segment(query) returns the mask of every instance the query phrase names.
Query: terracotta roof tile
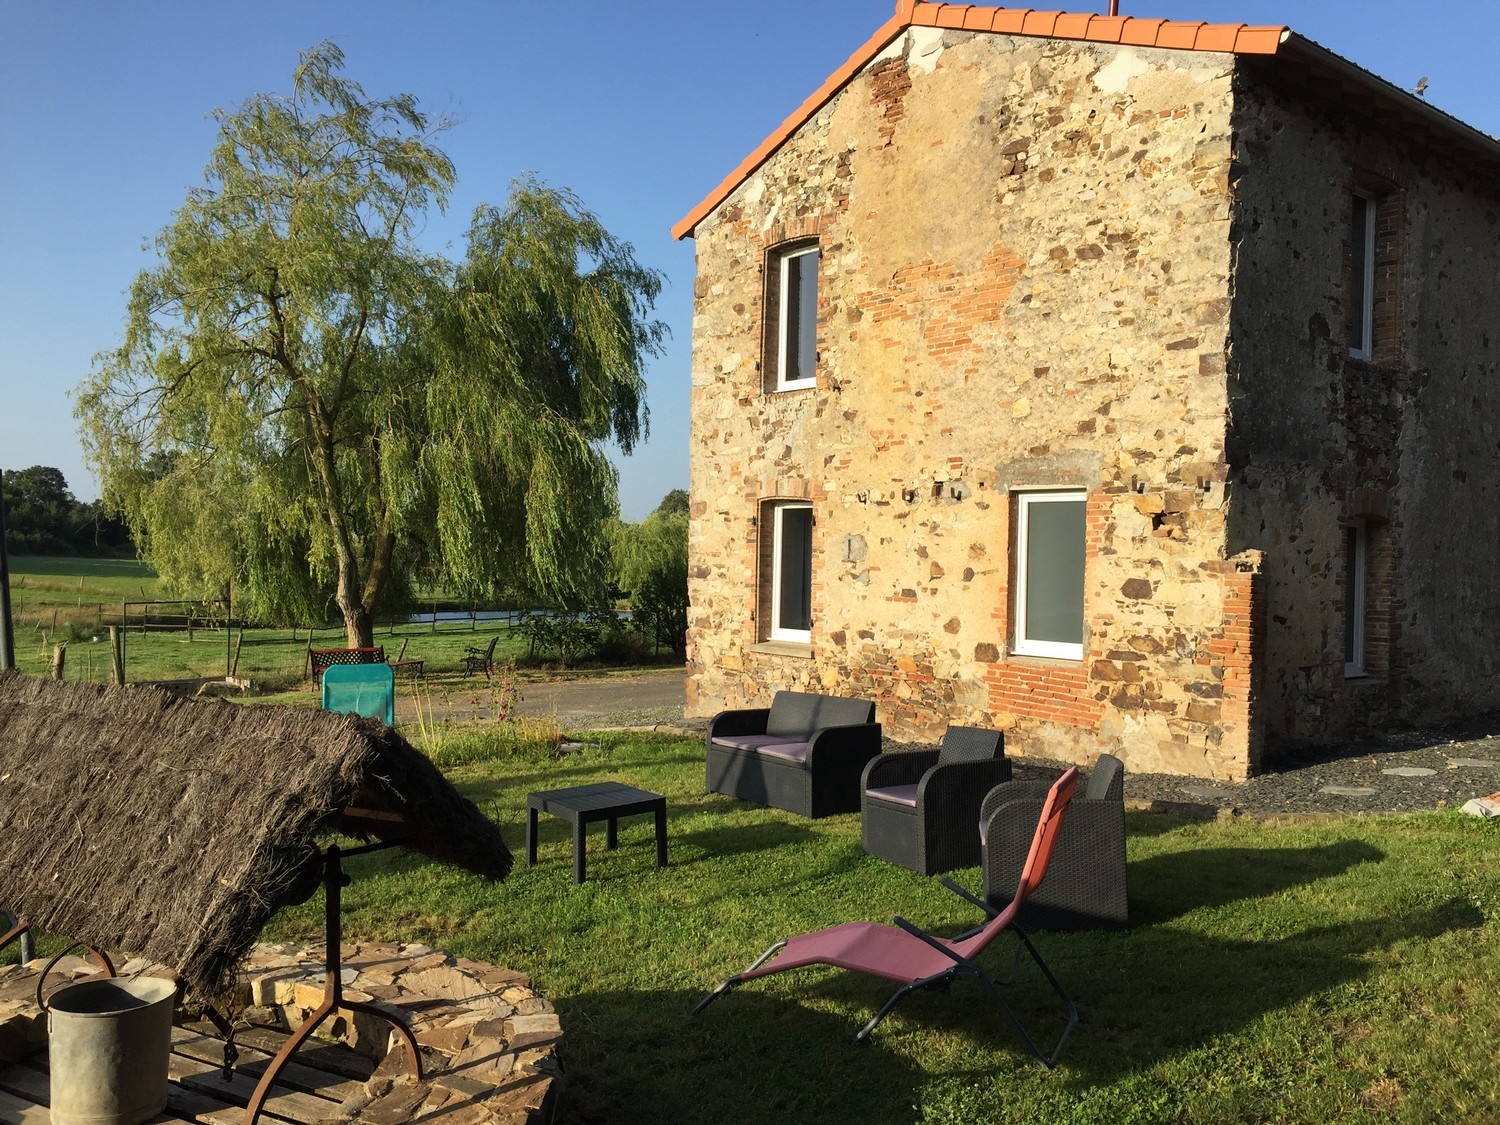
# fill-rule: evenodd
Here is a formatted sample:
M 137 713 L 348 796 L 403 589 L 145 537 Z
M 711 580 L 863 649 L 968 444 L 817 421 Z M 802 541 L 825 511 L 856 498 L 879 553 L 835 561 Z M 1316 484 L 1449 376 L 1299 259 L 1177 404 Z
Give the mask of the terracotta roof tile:
M 920 26 L 1176 49 L 1248 54 L 1275 54 L 1287 35 L 1287 28 L 1173 21 L 967 4 L 933 3 L 922 0 L 897 0 L 894 16 L 816 90 L 710 194 L 672 229 L 675 238 L 685 237 L 789 137 L 847 84 L 865 65 L 909 27 Z
M 1007 8 L 1000 8 L 995 10 L 994 18 L 992 22 L 991 30 L 995 32 L 1020 34 L 1031 9 Z
M 1133 18 L 1096 15 L 1090 17 L 1087 34 L 1083 37 L 1093 41 L 1116 43 L 1121 41 L 1125 28 L 1138 21 Z
M 939 4 L 935 26 L 946 28 L 959 29 L 963 28 L 965 16 L 974 5 L 948 4 Z
M 1168 21 L 1159 29 L 1156 46 L 1163 48 L 1191 50 L 1195 49 L 1198 31 L 1206 25 L 1200 22 L 1184 22 Z
M 1217 25 L 1206 25 L 1200 28 L 1194 46 L 1194 50 L 1230 53 L 1234 51 L 1240 25 L 1234 24 L 1219 24 Z
M 1022 34 L 1033 36 L 1048 37 L 1052 36 L 1058 19 L 1063 13 L 1056 11 L 1037 11 L 1033 10 L 1027 14 L 1023 23 Z
M 1087 13 L 1064 13 L 1059 16 L 1055 24 L 1053 34 L 1061 37 L 1073 39 L 1081 39 L 1088 38 L 1089 26 L 1094 16 Z
M 1133 18 L 1123 22 L 1122 33 L 1119 41 L 1123 44 L 1143 46 L 1155 46 L 1161 28 L 1167 21 L 1160 19 Z
M 1275 54 L 1287 32 L 1285 28 L 1277 27 L 1254 27 L 1244 26 L 1239 29 L 1235 49 L 1236 53 L 1247 54 Z

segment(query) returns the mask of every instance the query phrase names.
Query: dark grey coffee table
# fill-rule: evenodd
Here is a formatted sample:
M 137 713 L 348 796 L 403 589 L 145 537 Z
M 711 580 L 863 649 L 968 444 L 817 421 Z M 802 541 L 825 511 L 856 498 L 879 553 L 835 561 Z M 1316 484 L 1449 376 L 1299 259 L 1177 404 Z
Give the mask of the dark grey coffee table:
M 665 799 L 662 795 L 615 782 L 602 782 L 593 784 L 529 793 L 527 800 L 526 863 L 530 866 L 536 863 L 538 813 L 546 812 L 569 822 L 573 830 L 573 881 L 580 885 L 585 879 L 585 832 L 587 824 L 603 820 L 606 824 L 606 848 L 612 850 L 617 846 L 618 818 L 650 812 L 655 815 L 656 865 L 663 868 L 667 862 Z

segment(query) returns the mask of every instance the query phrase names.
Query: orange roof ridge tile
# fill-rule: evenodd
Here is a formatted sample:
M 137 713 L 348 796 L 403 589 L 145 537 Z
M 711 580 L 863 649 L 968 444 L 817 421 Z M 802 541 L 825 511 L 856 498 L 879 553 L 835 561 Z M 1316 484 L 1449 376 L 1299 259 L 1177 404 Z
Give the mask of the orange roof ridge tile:
M 896 0 L 894 15 L 756 148 L 710 194 L 671 229 L 674 239 L 684 238 L 787 140 L 790 136 L 825 105 L 875 57 L 910 27 L 928 27 L 1174 49 L 1243 54 L 1275 54 L 1291 32 L 1284 26 L 1258 26 L 1181 21 L 917 0 Z

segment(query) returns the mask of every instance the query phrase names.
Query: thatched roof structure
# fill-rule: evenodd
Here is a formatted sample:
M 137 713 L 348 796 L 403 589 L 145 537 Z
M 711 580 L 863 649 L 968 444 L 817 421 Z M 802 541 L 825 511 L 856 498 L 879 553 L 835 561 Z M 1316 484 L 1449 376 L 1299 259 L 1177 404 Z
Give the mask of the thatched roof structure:
M 97 687 L 2 673 L 0 677 L 0 902 L 39 928 L 94 945 L 138 953 L 176 969 L 203 996 L 219 995 L 276 908 L 308 896 L 319 836 L 335 831 L 350 804 L 401 815 L 402 824 L 389 835 L 432 857 L 498 881 L 513 863 L 497 828 L 406 740 L 379 722 L 324 712 L 185 700 L 148 687 Z

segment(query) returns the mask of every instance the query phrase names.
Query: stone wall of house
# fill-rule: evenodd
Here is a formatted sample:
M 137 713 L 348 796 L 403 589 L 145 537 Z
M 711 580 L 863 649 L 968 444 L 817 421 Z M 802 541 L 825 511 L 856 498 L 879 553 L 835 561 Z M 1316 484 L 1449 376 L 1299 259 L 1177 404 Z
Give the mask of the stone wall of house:
M 1500 568 L 1500 333 L 1496 329 L 1496 278 L 1500 276 L 1500 192 L 1467 161 L 1410 143 L 1418 136 L 1365 97 L 1318 105 L 1252 64 L 1244 67 L 1235 118 L 1235 280 L 1231 318 L 1228 542 L 1231 549 L 1264 552 L 1266 634 L 1262 713 L 1272 747 L 1339 738 L 1390 722 L 1424 723 L 1500 707 Z M 1368 362 L 1349 357 L 1351 197 L 1357 190 L 1379 200 L 1374 353 Z M 1343 528 L 1358 519 L 1368 528 L 1367 677 L 1345 678 Z
M 689 712 L 699 715 L 763 702 L 780 687 L 873 697 L 891 738 L 933 739 L 951 722 L 1004 727 L 1009 751 L 1089 762 L 1103 749 L 1122 755 L 1131 769 L 1243 778 L 1261 753 L 1251 683 L 1262 577 L 1258 551 L 1228 551 L 1225 528 L 1225 371 L 1230 309 L 1231 57 L 914 28 L 876 59 L 698 226 L 692 420 Z M 1044 486 L 1087 491 L 1086 636 L 1082 662 L 1011 656 L 1014 491 Z M 817 388 L 767 394 L 762 385 L 764 263 L 771 247 L 815 234 L 821 245 Z M 756 618 L 762 503 L 772 498 L 809 498 L 815 516 L 812 641 L 807 646 L 763 643 Z

